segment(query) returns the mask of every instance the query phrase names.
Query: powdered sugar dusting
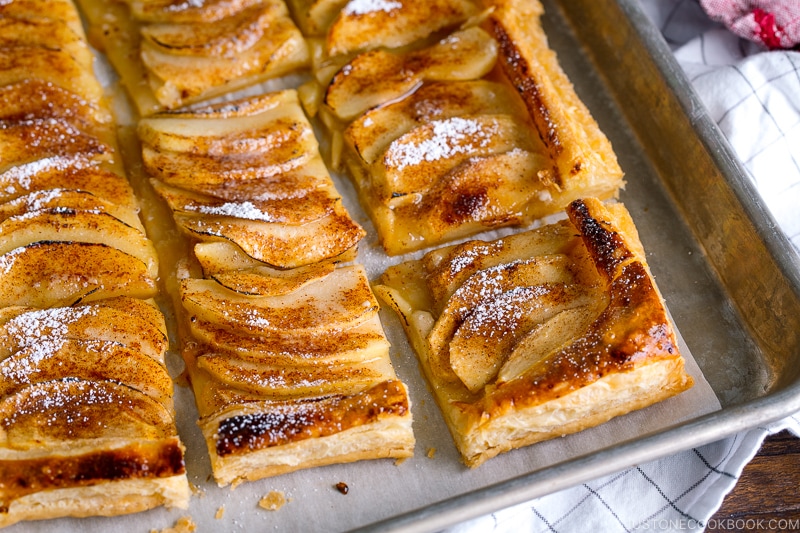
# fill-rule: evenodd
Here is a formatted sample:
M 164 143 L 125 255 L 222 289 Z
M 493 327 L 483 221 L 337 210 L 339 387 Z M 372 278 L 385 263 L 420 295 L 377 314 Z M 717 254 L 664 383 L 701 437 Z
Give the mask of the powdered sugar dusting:
M 495 119 L 485 124 L 473 119 L 466 119 L 459 117 L 454 117 L 449 119 L 431 122 L 432 136 L 417 143 L 412 142 L 395 144 L 387 151 L 386 158 L 387 166 L 399 170 L 425 162 L 431 162 L 449 158 L 459 154 L 468 154 L 474 152 L 479 148 L 486 148 L 491 143 L 492 137 L 498 133 L 499 126 Z
M 363 15 L 378 12 L 386 12 L 388 13 L 403 7 L 402 3 L 398 1 L 388 0 L 351 0 L 344 8 L 342 12 L 346 15 Z
M 266 221 L 267 222 L 277 222 L 278 220 L 275 216 L 259 208 L 249 200 L 242 202 L 227 202 L 220 205 L 188 205 L 184 207 L 189 211 L 192 211 L 210 215 L 229 216 L 241 219 Z

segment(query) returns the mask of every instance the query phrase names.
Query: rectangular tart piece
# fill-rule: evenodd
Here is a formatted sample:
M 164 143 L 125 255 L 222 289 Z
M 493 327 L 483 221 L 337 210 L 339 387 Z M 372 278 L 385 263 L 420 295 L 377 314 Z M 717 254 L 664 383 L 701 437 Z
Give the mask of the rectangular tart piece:
M 138 203 L 118 158 L 114 122 L 104 100 L 104 92 L 93 72 L 93 60 L 75 6 L 68 0 L 17 0 L 0 5 L 0 280 L 0 527 L 20 521 L 72 516 L 115 515 L 146 510 L 160 505 L 188 507 L 189 491 L 181 444 L 174 421 L 173 384 L 164 360 L 167 343 L 165 319 L 151 298 L 157 293 L 158 265 L 156 251 L 140 223 Z
M 686 373 L 672 325 L 650 272 L 633 222 L 622 204 L 604 205 L 595 198 L 573 201 L 567 208 L 568 220 L 493 241 L 473 240 L 429 252 L 421 258 L 388 268 L 374 289 L 379 297 L 398 313 L 465 464 L 473 468 L 502 452 L 598 425 L 614 417 L 658 402 L 692 387 L 692 378 Z
M 623 184 L 623 175 L 610 144 L 564 74 L 540 24 L 543 8 L 537 0 L 438 0 L 434 2 L 323 2 L 295 1 L 295 12 L 306 9 L 310 16 L 302 25 L 315 36 L 310 39 L 315 80 L 302 89 L 308 113 L 318 114 L 332 135 L 332 162 L 344 162 L 356 185 L 365 209 L 373 219 L 386 252 L 393 255 L 428 247 L 495 227 L 524 224 L 564 209 L 570 201 L 583 197 L 613 198 Z
M 221 485 L 234 484 L 304 468 L 366 459 L 410 457 L 413 453 L 414 441 L 409 397 L 404 385 L 397 379 L 389 358 L 389 346 L 378 317 L 378 303 L 370 288 L 363 266 L 355 265 L 334 267 L 330 262 L 270 276 L 263 271 L 228 271 L 216 273 L 212 279 L 185 278 L 180 285 L 183 350 L 216 480 Z
M 90 39 L 95 46 L 106 54 L 141 115 L 148 115 L 160 110 L 177 108 L 291 73 L 308 65 L 308 51 L 304 39 L 292 20 L 283 0 L 212 0 L 201 2 L 189 2 L 181 0 L 79 0 L 88 21 Z

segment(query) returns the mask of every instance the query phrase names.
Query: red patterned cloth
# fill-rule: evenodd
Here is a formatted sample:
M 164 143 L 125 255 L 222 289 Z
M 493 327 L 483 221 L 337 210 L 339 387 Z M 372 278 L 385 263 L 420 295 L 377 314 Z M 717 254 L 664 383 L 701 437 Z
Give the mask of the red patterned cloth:
M 711 18 L 724 24 L 734 33 L 744 38 L 761 43 L 771 49 L 800 49 L 800 0 L 700 0 L 701 5 Z

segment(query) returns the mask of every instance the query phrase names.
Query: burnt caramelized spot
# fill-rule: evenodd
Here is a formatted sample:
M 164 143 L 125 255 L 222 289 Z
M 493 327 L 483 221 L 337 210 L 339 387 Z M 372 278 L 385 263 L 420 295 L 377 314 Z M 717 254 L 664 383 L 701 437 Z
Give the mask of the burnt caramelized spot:
M 584 200 L 575 200 L 568 207 L 567 212 L 572 222 L 579 230 L 583 236 L 583 240 L 593 259 L 598 266 L 600 273 L 609 279 L 613 279 L 622 266 L 634 259 L 633 253 L 629 250 L 620 234 L 614 230 L 609 222 L 603 222 L 592 216 Z
M 488 202 L 488 193 L 487 188 L 483 186 L 479 186 L 472 190 L 460 192 L 455 198 L 453 202 L 447 205 L 444 210 L 442 218 L 449 224 L 455 224 L 467 220 L 475 220 L 480 219 L 480 214 L 484 211 L 485 207 Z
M 543 95 L 535 79 L 531 74 L 527 62 L 509 34 L 499 21 L 490 18 L 489 23 L 491 31 L 500 48 L 499 61 L 504 72 L 521 97 L 530 115 L 533 119 L 540 137 L 542 141 L 551 153 L 555 160 L 564 150 L 558 131 L 550 117 L 550 112 L 547 105 L 543 100 Z M 564 185 L 558 166 L 554 164 L 552 168 L 553 174 L 551 178 L 556 185 L 560 187 Z
M 0 510 L 7 510 L 13 500 L 29 494 L 41 491 L 73 487 L 89 486 L 106 481 L 129 479 L 162 478 L 183 474 L 185 470 L 182 449 L 177 438 L 156 441 L 145 441 L 120 448 L 89 453 L 73 456 L 52 456 L 17 460 L 9 459 L 0 461 Z
M 214 437 L 216 444 L 216 453 L 221 456 L 250 452 L 254 450 L 277 446 L 312 438 L 324 437 L 377 421 L 385 416 L 404 416 L 409 410 L 408 398 L 401 383 L 390 379 L 356 395 L 344 397 L 339 396 L 293 402 L 285 404 L 277 403 L 271 411 L 235 416 L 221 421 Z

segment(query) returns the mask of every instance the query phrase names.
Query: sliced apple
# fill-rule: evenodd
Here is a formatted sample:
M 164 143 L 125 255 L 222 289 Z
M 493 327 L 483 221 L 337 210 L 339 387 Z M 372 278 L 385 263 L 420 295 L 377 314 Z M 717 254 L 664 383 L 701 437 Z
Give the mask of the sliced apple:
M 595 303 L 561 311 L 532 330 L 516 344 L 497 374 L 497 384 L 512 380 L 526 373 L 537 365 L 547 360 L 548 357 L 557 351 L 572 344 L 584 336 L 587 330 L 597 318 L 604 307 Z
M 476 3 L 466 0 L 433 0 L 422 3 L 390 1 L 373 3 L 355 2 L 348 2 L 332 23 L 327 32 L 326 46 L 330 56 L 353 53 L 374 48 L 395 48 L 411 44 L 442 29 L 458 25 L 477 13 Z
M 158 293 L 156 278 L 152 277 L 145 263 L 139 259 L 107 245 L 76 242 L 37 242 L 10 251 L 0 257 L 0 306 L 23 305 L 43 308 L 70 305 L 123 295 L 138 298 L 150 298 Z
M 435 313 L 440 314 L 453 294 L 466 280 L 479 271 L 504 264 L 550 254 L 559 257 L 581 242 L 575 228 L 568 223 L 560 222 L 516 234 L 491 242 L 473 240 L 457 245 L 439 249 L 428 253 L 421 260 L 426 272 L 426 285 L 432 297 Z
M 297 397 L 316 397 L 334 394 L 342 394 L 346 395 L 363 390 L 394 375 L 389 359 L 380 357 L 372 360 L 366 360 L 350 365 L 308 365 L 276 366 L 233 359 L 226 355 L 212 353 L 198 357 L 197 366 L 209 373 L 223 384 L 237 389 L 275 399 Z
M 335 211 L 329 215 L 318 220 L 297 226 L 217 216 L 175 213 L 176 222 L 191 235 L 204 240 L 224 239 L 236 244 L 250 257 L 278 268 L 294 268 L 338 257 L 354 249 L 366 232 L 352 219 L 338 202 Z
M 0 47 L 6 49 L 25 46 L 47 48 L 58 42 L 58 47 L 87 67 L 91 69 L 92 55 L 87 45 L 82 30 L 79 34 L 68 22 L 58 20 L 51 17 L 21 17 L 12 13 L 3 13 L 4 16 L 0 16 Z
M 110 382 L 96 382 L 80 380 L 62 380 L 30 385 L 0 401 L 0 441 L 4 446 L 17 449 L 29 449 L 35 447 L 45 447 L 66 441 L 74 441 L 78 439 L 159 439 L 174 435 L 176 430 L 171 414 L 165 407 L 147 396 L 126 386 Z
M 306 66 L 309 61 L 308 49 L 299 31 L 289 17 L 285 7 L 281 2 L 273 2 L 274 9 L 268 16 L 269 31 L 265 32 L 248 48 L 231 56 L 218 56 L 204 51 L 197 55 L 176 54 L 172 50 L 168 51 L 146 38 L 141 43 L 141 59 L 150 76 L 150 84 L 158 101 L 167 108 L 173 108 L 190 101 L 209 97 L 249 85 L 265 79 L 277 77 Z M 222 38 L 229 39 L 232 44 L 238 36 L 229 34 Z M 201 28 L 207 25 L 207 20 L 193 24 Z
M 214 216 L 227 216 L 248 220 L 295 225 L 300 225 L 318 220 L 333 213 L 340 198 L 332 195 L 332 190 L 312 191 L 307 195 L 294 198 L 233 200 L 227 200 L 167 185 L 155 179 L 151 181 L 158 195 L 165 199 L 173 212 Z
M 289 0 L 288 4 L 296 21 L 305 35 L 318 36 L 322 36 L 333 21 L 348 1 L 349 0 Z
M 12 167 L 0 173 L 0 201 L 5 202 L 34 191 L 62 188 L 68 188 L 85 191 L 117 205 L 138 211 L 138 203 L 127 179 L 104 168 L 98 164 L 79 156 L 58 156 L 30 162 Z
M 0 5 L 0 15 L 7 17 L 25 20 L 33 19 L 50 20 L 58 21 L 68 26 L 77 35 L 82 35 L 83 29 L 82 22 L 73 2 L 69 0 L 53 0 L 48 3 L 48 9 L 43 11 L 40 3 L 36 0 L 16 0 L 13 2 L 8 2 Z
M 87 158 L 102 158 L 111 157 L 112 148 L 95 137 L 84 133 L 76 129 L 67 122 L 60 119 L 33 119 L 8 124 L 0 130 L 0 146 L 4 147 L 0 155 L 0 169 L 5 170 L 14 165 L 45 158 L 73 154 L 80 154 Z
M 525 150 L 529 153 L 532 148 L 529 129 L 509 115 L 479 115 L 471 117 L 454 117 L 442 120 L 436 120 L 419 126 L 391 142 L 384 154 L 372 168 L 373 184 L 384 201 L 414 194 L 423 194 L 443 177 L 461 164 L 472 159 L 493 154 L 502 154 L 517 149 Z M 535 179 L 536 171 L 541 169 L 541 163 L 528 174 Z
M 495 63 L 497 55 L 497 43 L 482 29 L 475 27 L 456 32 L 430 47 L 404 54 L 399 54 L 381 50 L 374 50 L 360 55 L 348 63 L 337 72 L 326 89 L 324 102 L 339 119 L 349 121 L 371 108 L 397 100 L 418 88 L 423 81 L 458 81 L 478 79 L 488 73 Z
M 492 115 L 501 114 L 515 114 L 514 94 L 504 85 L 483 80 L 457 82 L 434 82 L 425 84 L 412 94 L 399 101 L 367 111 L 347 127 L 344 134 L 347 142 L 361 158 L 365 165 L 369 166 L 384 152 L 391 142 L 418 126 L 433 121 L 480 114 Z
M 378 312 L 378 304 L 371 290 L 363 269 L 360 265 L 337 268 L 334 272 L 322 279 L 304 286 L 292 293 L 278 296 L 245 296 L 229 290 L 212 280 L 186 279 L 181 281 L 181 300 L 186 311 L 196 319 L 207 321 L 244 334 L 278 336 L 296 335 L 301 336 L 316 335 L 350 328 L 362 323 Z
M 130 7 L 132 13 L 137 19 L 148 22 L 160 22 L 167 21 L 177 23 L 196 23 L 200 22 L 211 23 L 233 15 L 242 10 L 252 6 L 270 3 L 276 3 L 276 0 L 205 0 L 201 3 L 186 3 L 177 8 L 175 0 L 125 0 Z
M 66 209 L 103 212 L 108 214 L 128 225 L 143 231 L 144 229 L 138 216 L 138 212 L 102 199 L 87 191 L 64 189 L 50 189 L 42 191 L 35 191 L 19 197 L 5 203 L 0 204 L 0 223 L 12 217 L 46 209 Z
M 131 298 L 116 298 L 79 306 L 41 309 L 18 307 L 4 314 L 1 328 L 0 359 L 24 348 L 35 346 L 45 340 L 69 339 L 116 342 L 143 353 L 158 361 L 163 362 L 168 343 L 162 314 L 150 304 L 143 300 Z
M 98 342 L 87 340 L 44 339 L 35 345 L 26 347 L 0 362 L 0 397 L 4 397 L 19 391 L 27 385 L 68 378 L 96 381 L 114 381 L 140 391 L 172 410 L 173 383 L 165 366 L 147 355 L 114 342 Z
M 384 335 L 379 315 L 376 314 L 362 323 L 348 329 L 336 330 L 318 335 L 242 335 L 215 324 L 201 320 L 196 320 L 190 323 L 191 332 L 195 338 L 219 351 L 224 351 L 239 359 L 255 363 L 261 363 L 289 365 L 317 365 L 346 364 L 385 356 L 390 346 Z
M 479 305 L 513 289 L 556 283 L 569 283 L 573 281 L 569 268 L 570 262 L 568 257 L 558 254 L 498 265 L 474 273 L 455 291 L 438 317 L 428 337 L 431 369 L 439 376 L 452 378 L 453 374 L 449 355 L 449 345 L 456 331 L 462 323 Z
M 562 283 L 549 283 L 541 285 L 518 287 L 485 300 L 478 304 L 456 329 L 449 346 L 450 366 L 465 386 L 472 392 L 478 392 L 495 377 L 518 341 L 539 324 L 543 323 L 562 311 L 578 307 L 588 307 L 593 302 L 593 295 L 580 285 L 566 285 Z
M 321 263 L 289 270 L 279 270 L 264 266 L 245 270 L 229 270 L 211 275 L 211 278 L 230 290 L 247 295 L 278 296 L 295 291 L 309 284 L 322 279 L 334 271 L 335 267 L 334 263 Z
M 143 232 L 106 213 L 65 208 L 52 208 L 34 211 L 18 216 L 13 216 L 0 223 L 0 254 L 5 254 L 14 249 L 23 247 L 36 242 L 46 241 L 65 242 L 80 242 L 106 245 L 115 248 L 144 262 L 151 278 L 158 278 L 158 265 L 156 252 L 152 243 Z

